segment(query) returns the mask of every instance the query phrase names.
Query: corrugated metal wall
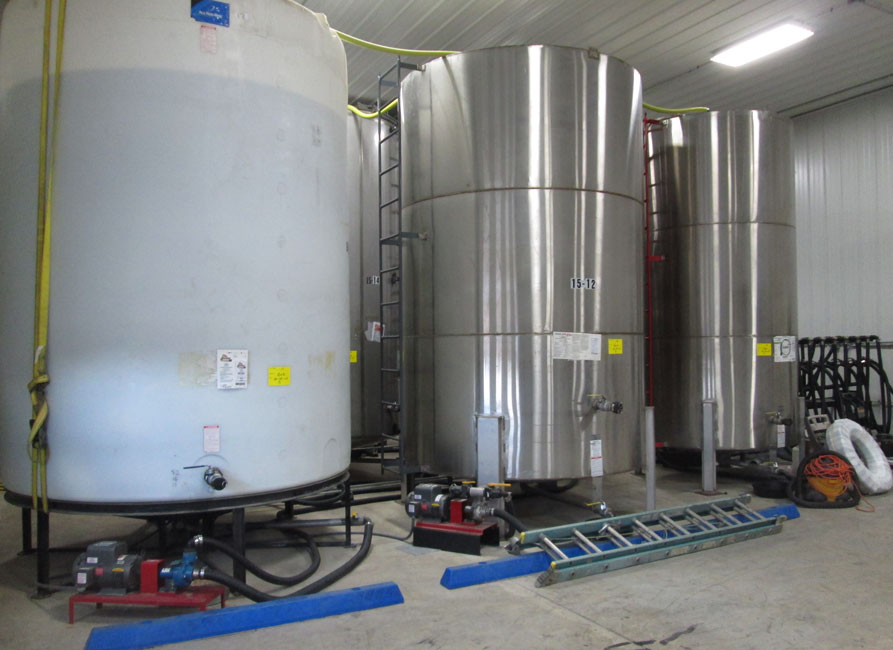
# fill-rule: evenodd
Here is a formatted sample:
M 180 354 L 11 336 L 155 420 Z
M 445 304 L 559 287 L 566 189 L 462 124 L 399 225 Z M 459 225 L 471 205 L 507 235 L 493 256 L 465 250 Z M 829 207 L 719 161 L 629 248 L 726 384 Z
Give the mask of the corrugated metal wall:
M 794 141 L 799 293 L 799 336 L 876 334 L 886 341 L 893 340 L 893 262 L 890 255 L 893 238 L 893 88 L 794 119 Z

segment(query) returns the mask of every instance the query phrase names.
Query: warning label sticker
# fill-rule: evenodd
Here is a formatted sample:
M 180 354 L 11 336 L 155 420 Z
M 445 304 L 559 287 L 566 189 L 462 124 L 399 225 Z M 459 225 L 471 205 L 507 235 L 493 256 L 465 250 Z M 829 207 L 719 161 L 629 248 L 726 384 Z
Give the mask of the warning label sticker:
M 552 358 L 570 360 L 601 360 L 601 335 L 597 334 L 566 332 L 552 332 Z
M 793 336 L 777 336 L 773 338 L 774 356 L 774 361 L 779 363 L 794 362 L 797 360 L 797 337 Z
M 248 350 L 242 349 L 217 349 L 217 388 L 224 390 L 247 388 L 248 366 Z
M 602 441 L 599 439 L 594 439 L 590 441 L 590 473 L 591 477 L 599 477 L 603 475 L 604 471 L 602 449 Z

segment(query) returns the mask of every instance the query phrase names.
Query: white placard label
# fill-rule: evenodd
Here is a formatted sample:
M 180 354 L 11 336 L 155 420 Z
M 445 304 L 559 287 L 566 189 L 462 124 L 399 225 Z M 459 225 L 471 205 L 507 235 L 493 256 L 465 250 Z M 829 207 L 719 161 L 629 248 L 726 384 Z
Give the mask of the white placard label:
M 599 439 L 594 439 L 590 441 L 590 473 L 591 477 L 599 477 L 604 475 L 603 459 L 602 452 L 602 441 Z
M 367 341 L 372 342 L 380 342 L 383 331 L 383 327 L 381 323 L 376 321 L 368 321 L 364 334 Z
M 774 362 L 795 362 L 797 359 L 797 336 L 777 336 L 773 338 Z
M 786 435 L 785 433 L 786 429 L 784 424 L 777 424 L 776 427 L 777 444 L 776 445 L 777 448 L 784 448 L 786 445 Z
M 217 388 L 226 390 L 247 388 L 248 366 L 248 350 L 241 349 L 217 349 Z
M 78 572 L 77 577 L 77 584 L 82 585 L 86 585 L 87 583 L 87 573 L 85 572 Z
M 601 334 L 595 334 L 565 332 L 552 332 L 552 359 L 579 360 L 601 360 Z
M 211 425 L 203 427 L 203 449 L 205 453 L 215 453 L 220 452 L 220 425 Z

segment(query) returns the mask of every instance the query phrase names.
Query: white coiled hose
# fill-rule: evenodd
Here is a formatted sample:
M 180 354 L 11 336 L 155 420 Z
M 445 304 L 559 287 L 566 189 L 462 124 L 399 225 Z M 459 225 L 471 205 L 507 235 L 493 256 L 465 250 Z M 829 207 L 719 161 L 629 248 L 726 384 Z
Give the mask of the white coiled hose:
M 844 456 L 853 467 L 863 494 L 882 494 L 893 488 L 893 472 L 887 459 L 878 444 L 862 426 L 850 419 L 838 419 L 826 431 L 826 439 L 828 447 Z

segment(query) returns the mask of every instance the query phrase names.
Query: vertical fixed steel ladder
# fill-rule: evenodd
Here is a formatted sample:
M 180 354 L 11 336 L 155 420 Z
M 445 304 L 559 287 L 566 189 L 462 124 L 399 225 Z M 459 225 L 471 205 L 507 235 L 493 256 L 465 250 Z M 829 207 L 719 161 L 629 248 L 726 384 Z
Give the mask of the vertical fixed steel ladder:
M 379 257 L 379 321 L 381 326 L 380 405 L 380 433 L 379 458 L 382 470 L 404 473 L 404 454 L 402 405 L 404 399 L 402 346 L 403 336 L 402 327 L 403 307 L 402 302 L 403 240 L 413 235 L 402 231 L 401 131 L 396 109 L 381 111 L 391 102 L 399 97 L 400 84 L 404 70 L 414 70 L 418 67 L 404 62 L 399 58 L 388 70 L 378 76 L 378 153 Z
M 518 553 L 527 548 L 538 547 L 545 551 L 552 559 L 549 569 L 538 576 L 536 583 L 539 587 L 573 579 L 704 550 L 780 532 L 785 515 L 765 516 L 749 508 L 750 495 L 745 494 L 731 499 L 724 499 L 554 527 L 527 531 L 518 534 L 508 546 L 509 552 Z

